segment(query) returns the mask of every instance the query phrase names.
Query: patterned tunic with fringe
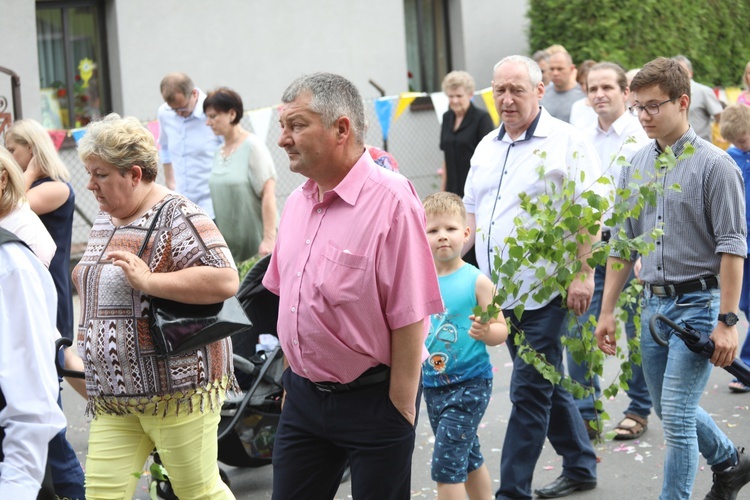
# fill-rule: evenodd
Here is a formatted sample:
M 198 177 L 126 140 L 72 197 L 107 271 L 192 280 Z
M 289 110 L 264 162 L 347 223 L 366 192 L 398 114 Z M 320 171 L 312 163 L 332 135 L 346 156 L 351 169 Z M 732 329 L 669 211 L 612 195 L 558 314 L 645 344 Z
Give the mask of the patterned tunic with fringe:
M 158 209 L 162 204 L 174 199 L 162 212 L 142 256 L 153 272 L 170 272 L 193 266 L 236 267 L 222 236 L 212 221 L 198 206 L 181 196 L 169 194 L 140 218 L 124 226 L 115 227 L 108 213 L 100 212 L 91 230 L 85 254 L 73 271 L 73 279 L 79 294 L 82 309 L 77 338 L 78 351 L 85 364 L 86 386 L 89 400 L 86 411 L 88 415 L 106 414 L 121 415 L 135 412 L 152 414 L 210 409 L 218 409 L 223 392 L 237 389 L 233 373 L 231 340 L 226 338 L 186 354 L 167 358 L 157 357 L 149 330 L 147 313 L 151 298 L 129 285 L 122 270 L 106 260 L 107 253 L 118 250 L 137 253 Z

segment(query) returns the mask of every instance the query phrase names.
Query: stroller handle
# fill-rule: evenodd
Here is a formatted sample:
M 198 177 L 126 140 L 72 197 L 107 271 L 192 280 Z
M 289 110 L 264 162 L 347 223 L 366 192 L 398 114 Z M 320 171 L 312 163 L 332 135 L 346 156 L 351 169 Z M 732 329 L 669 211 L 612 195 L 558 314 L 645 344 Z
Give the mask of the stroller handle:
M 662 314 L 656 314 L 651 316 L 649 323 L 649 329 L 654 340 L 658 344 L 664 347 L 668 346 L 668 342 L 663 339 L 657 332 L 656 322 L 661 321 L 673 329 L 675 333 L 686 345 L 690 350 L 699 354 L 707 358 L 711 357 L 714 351 L 714 344 L 707 333 L 700 332 L 686 324 L 683 326 L 678 325 Z M 724 367 L 725 370 L 736 377 L 739 381 L 745 385 L 750 385 L 750 368 L 741 359 L 735 358 L 731 365 Z
M 66 369 L 65 367 L 60 365 L 60 361 L 57 353 L 63 348 L 72 346 L 72 340 L 64 337 L 60 337 L 55 342 L 55 352 L 56 354 L 54 359 L 55 363 L 56 370 L 59 376 L 62 377 L 85 379 L 85 373 L 80 371 Z

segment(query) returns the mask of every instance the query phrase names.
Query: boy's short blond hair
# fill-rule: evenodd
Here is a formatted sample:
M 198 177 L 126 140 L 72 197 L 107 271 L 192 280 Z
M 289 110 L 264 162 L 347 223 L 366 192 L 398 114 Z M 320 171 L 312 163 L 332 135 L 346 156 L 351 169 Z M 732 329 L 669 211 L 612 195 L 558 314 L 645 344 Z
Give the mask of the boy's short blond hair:
M 750 107 L 742 104 L 734 104 L 729 106 L 721 113 L 720 122 L 720 134 L 726 140 L 733 143 L 739 140 L 750 133 Z
M 458 195 L 448 192 L 438 192 L 426 197 L 423 202 L 425 212 L 427 216 L 444 215 L 451 215 L 460 217 L 464 224 L 466 223 L 466 210 L 462 200 Z

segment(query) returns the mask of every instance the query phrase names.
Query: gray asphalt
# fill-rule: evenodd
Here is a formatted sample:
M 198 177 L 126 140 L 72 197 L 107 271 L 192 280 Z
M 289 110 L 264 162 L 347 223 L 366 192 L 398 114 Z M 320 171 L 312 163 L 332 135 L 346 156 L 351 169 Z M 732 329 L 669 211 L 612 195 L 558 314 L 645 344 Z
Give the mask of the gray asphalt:
M 599 459 L 597 488 L 587 492 L 573 494 L 569 498 L 585 500 L 656 499 L 661 489 L 665 446 L 660 422 L 653 414 L 649 420 L 649 430 L 637 441 L 607 441 L 594 445 Z M 491 349 L 491 356 L 495 369 L 493 396 L 480 429 L 480 438 L 485 459 L 495 486 L 499 486 L 499 469 L 501 450 L 511 406 L 508 397 L 510 366 L 510 359 L 505 345 Z M 701 402 L 702 406 L 711 414 L 719 426 L 737 446 L 750 446 L 750 394 L 733 394 L 726 388 L 732 377 L 721 369 L 714 369 Z M 412 498 L 436 498 L 435 484 L 430 480 L 430 460 L 434 441 L 425 410 L 420 411 L 413 461 Z M 241 469 L 222 466 L 229 475 L 235 497 L 242 500 L 271 498 L 272 471 L 270 466 L 253 469 Z M 85 401 L 64 384 L 63 402 L 69 422 L 68 437 L 81 460 L 85 462 L 88 434 L 88 420 L 83 416 Z M 534 472 L 533 488 L 539 488 L 556 479 L 561 473 L 561 460 L 547 442 Z M 710 489 L 713 475 L 701 457 L 692 498 L 702 499 Z M 605 409 L 613 419 L 605 423 L 605 433 L 616 425 L 627 405 L 627 396 L 622 392 L 615 398 L 605 402 Z M 605 366 L 605 383 L 616 376 L 618 367 L 614 359 L 609 359 Z M 148 477 L 141 479 L 135 499 L 148 499 Z M 343 483 L 336 498 L 342 499 L 352 498 L 350 484 Z M 743 318 L 739 325 L 741 343 L 749 324 Z M 737 498 L 750 500 L 750 485 Z M 79 308 L 76 297 L 75 310 L 77 319 Z

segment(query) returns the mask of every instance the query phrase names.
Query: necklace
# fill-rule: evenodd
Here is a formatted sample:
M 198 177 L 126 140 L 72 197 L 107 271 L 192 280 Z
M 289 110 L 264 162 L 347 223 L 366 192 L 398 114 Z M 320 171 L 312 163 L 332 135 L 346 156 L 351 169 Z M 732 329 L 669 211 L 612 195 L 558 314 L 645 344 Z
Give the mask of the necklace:
M 223 145 L 220 152 L 218 162 L 219 172 L 221 173 L 226 172 L 227 168 L 231 161 L 231 158 L 234 153 L 239 145 L 243 141 L 240 141 L 233 146 L 227 150 L 227 144 Z
M 224 161 L 228 160 L 235 151 L 237 148 L 237 144 L 230 148 L 228 152 L 226 143 L 222 148 L 221 155 L 220 155 Z

